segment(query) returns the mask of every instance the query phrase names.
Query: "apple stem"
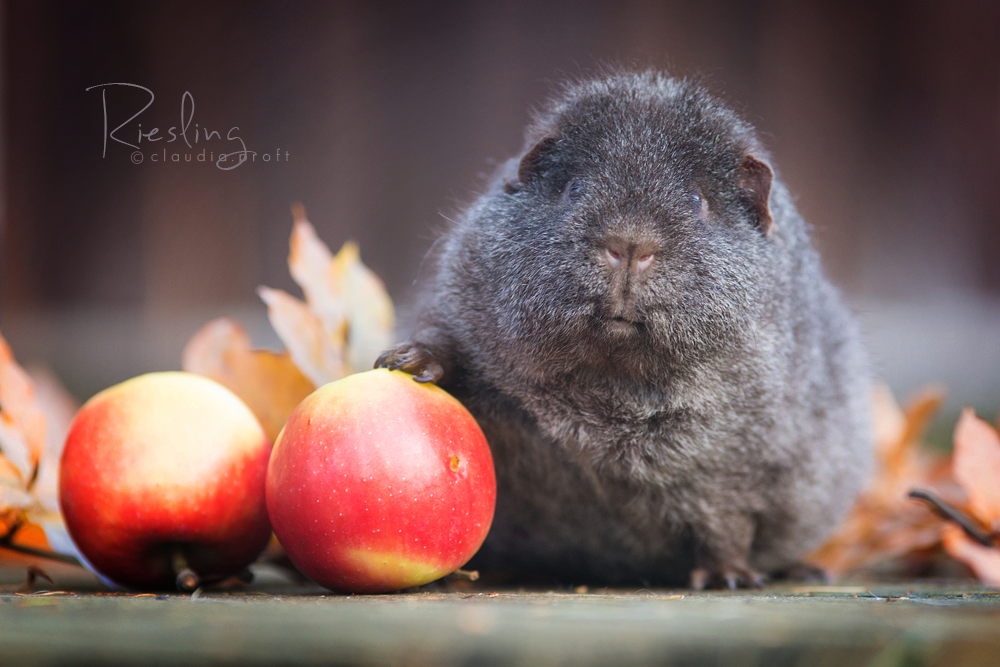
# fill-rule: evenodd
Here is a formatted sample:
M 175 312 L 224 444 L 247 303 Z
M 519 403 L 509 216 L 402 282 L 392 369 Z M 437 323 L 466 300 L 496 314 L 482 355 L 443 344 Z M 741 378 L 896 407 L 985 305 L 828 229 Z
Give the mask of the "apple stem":
M 48 559 L 66 564 L 82 567 L 82 563 L 72 555 L 58 553 L 53 551 L 38 549 L 24 545 L 14 543 L 13 540 L 19 529 L 23 526 L 23 522 L 17 521 L 0 540 L 0 548 L 4 549 L 25 555 Z
M 179 547 L 175 547 L 173 551 L 173 568 L 176 575 L 176 586 L 179 591 L 186 592 L 192 592 L 198 589 L 201 583 L 200 577 L 188 566 L 186 559 Z

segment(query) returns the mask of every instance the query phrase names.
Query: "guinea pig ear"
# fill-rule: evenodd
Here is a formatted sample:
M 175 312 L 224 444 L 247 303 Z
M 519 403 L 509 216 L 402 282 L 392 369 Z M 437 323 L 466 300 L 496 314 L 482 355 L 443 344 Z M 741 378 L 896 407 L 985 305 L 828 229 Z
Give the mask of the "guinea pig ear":
M 764 235 L 769 235 L 773 220 L 769 205 L 769 199 L 773 177 L 773 173 L 770 167 L 764 162 L 751 155 L 747 155 L 741 165 L 737 184 L 743 189 L 746 194 L 749 205 L 756 218 L 757 226 Z
M 518 170 L 518 180 L 521 185 L 528 183 L 543 167 L 546 157 L 553 152 L 556 145 L 559 140 L 559 136 L 546 136 L 537 143 L 521 159 Z

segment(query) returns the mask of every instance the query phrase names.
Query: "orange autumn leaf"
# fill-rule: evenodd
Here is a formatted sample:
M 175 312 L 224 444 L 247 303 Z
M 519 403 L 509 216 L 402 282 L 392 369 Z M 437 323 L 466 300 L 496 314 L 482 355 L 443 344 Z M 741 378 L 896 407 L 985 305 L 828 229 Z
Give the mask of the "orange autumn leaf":
M 5 339 L 0 335 L 0 447 L 7 458 L 17 469 L 26 483 L 32 476 L 45 447 L 45 416 L 35 404 L 32 385 L 29 374 L 15 362 L 10 348 Z
M 876 473 L 873 482 L 869 487 L 883 503 L 897 502 L 911 490 L 915 482 L 933 483 L 944 480 L 947 474 L 947 457 L 928 450 L 923 444 L 922 440 L 931 422 L 945 401 L 945 393 L 940 387 L 932 386 L 926 387 L 910 399 L 905 410 L 901 411 L 887 387 L 881 385 L 875 391 L 873 417 L 876 434 Z
M 1000 532 L 1000 434 L 987 422 L 977 417 L 972 408 L 965 408 L 956 426 L 953 438 L 954 444 L 952 466 L 954 478 L 967 494 L 969 513 L 995 533 Z
M 871 484 L 859 498 L 848 517 L 831 540 L 809 557 L 809 561 L 836 575 L 901 556 L 929 558 L 942 551 L 968 566 L 984 584 L 1000 587 L 1000 448 L 1000 433 L 967 407 L 955 428 L 952 457 L 933 454 L 921 447 L 920 441 L 928 423 L 941 404 L 943 397 L 940 392 L 926 391 L 911 403 L 905 413 L 897 408 L 886 390 L 880 389 L 876 394 L 874 406 L 876 433 L 877 470 Z M 923 503 L 914 502 L 906 496 L 914 489 L 922 491 L 919 497 L 937 508 L 936 513 Z
M 985 546 L 973 540 L 957 525 L 949 523 L 943 528 L 941 538 L 945 549 L 950 556 L 968 565 L 979 580 L 988 586 L 1000 588 L 1000 550 L 995 546 Z
M 280 353 L 253 349 L 249 335 L 239 323 L 225 318 L 219 318 L 208 323 L 190 339 L 183 353 L 182 364 L 184 370 L 206 376 L 229 388 L 247 404 L 261 423 L 270 440 L 274 442 L 288 416 L 301 400 L 315 389 L 314 385 L 296 366 L 287 352 Z
M 955 524 L 947 525 L 942 536 L 943 545 L 948 554 L 969 566 L 977 577 L 988 586 L 1000 587 L 1000 546 L 997 539 L 1000 535 L 1000 435 L 990 424 L 976 416 L 972 408 L 965 408 L 956 426 L 953 439 L 952 475 L 966 495 L 965 513 L 973 522 L 985 527 L 983 541 L 988 543 L 992 537 L 992 544 L 983 544 L 971 538 L 962 528 Z
M 832 537 L 805 560 L 835 576 L 936 545 L 940 538 L 942 520 L 925 506 L 910 499 L 907 494 L 915 486 L 948 486 L 947 458 L 929 451 L 920 443 L 929 423 L 944 401 L 943 391 L 935 388 L 926 389 L 912 399 L 905 410 L 901 410 L 886 387 L 878 386 L 873 395 L 873 414 L 876 451 L 875 470 L 865 491 L 859 496 L 847 517 Z
M 14 508 L 30 507 L 35 501 L 26 489 L 26 485 L 18 468 L 12 464 L 6 456 L 0 456 L 0 512 L 8 511 Z M 11 523 L 17 519 L 18 513 L 14 512 L 13 514 L 9 514 L 6 520 L 0 520 L 9 529 Z
M 5 339 L 0 335 L 0 523 L 6 537 L 16 528 L 15 543 L 43 549 L 50 548 L 61 553 L 77 556 L 59 512 L 58 499 L 58 466 L 63 443 L 77 405 L 52 375 L 41 371 L 30 374 L 17 363 Z
M 281 290 L 264 287 L 258 288 L 258 294 L 268 307 L 268 317 L 287 351 L 279 353 L 253 349 L 245 330 L 235 322 L 222 319 L 210 322 L 192 337 L 183 354 L 183 369 L 215 379 L 232 390 L 249 405 L 273 441 L 296 405 L 316 387 L 354 372 L 370 368 L 379 353 L 391 345 L 394 322 L 393 306 L 381 280 L 361 262 L 357 244 L 347 243 L 335 256 L 318 237 L 300 204 L 293 207 L 294 225 L 290 240 L 289 271 L 304 292 L 304 301 Z
M 62 452 L 71 422 L 79 407 L 79 403 L 71 396 L 52 372 L 43 368 L 29 368 L 28 372 L 34 389 L 34 400 L 36 405 L 45 416 L 46 426 L 43 452 L 39 461 L 32 490 L 34 495 L 43 509 L 53 515 L 58 515 L 60 511 L 58 497 L 59 466 Z

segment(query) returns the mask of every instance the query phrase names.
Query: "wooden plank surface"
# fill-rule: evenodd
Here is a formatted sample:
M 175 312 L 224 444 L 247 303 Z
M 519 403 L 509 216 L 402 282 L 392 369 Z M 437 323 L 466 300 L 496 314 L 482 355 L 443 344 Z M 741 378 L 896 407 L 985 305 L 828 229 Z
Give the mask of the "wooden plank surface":
M 6 570 L 0 580 L 8 581 L 7 591 L 0 594 L 0 647 L 3 664 L 154 664 L 203 663 L 248 665 L 303 664 L 499 664 L 618 665 L 650 663 L 669 665 L 930 665 L 997 664 L 1000 659 L 1000 595 L 968 582 L 840 586 L 772 586 L 757 592 L 695 594 L 686 590 L 598 589 L 515 590 L 459 582 L 393 595 L 343 597 L 266 572 L 246 588 L 201 592 L 195 597 L 172 594 L 141 595 L 108 591 L 87 576 L 63 572 L 53 576 L 61 587 L 38 582 L 31 593 L 10 590 L 23 571 Z

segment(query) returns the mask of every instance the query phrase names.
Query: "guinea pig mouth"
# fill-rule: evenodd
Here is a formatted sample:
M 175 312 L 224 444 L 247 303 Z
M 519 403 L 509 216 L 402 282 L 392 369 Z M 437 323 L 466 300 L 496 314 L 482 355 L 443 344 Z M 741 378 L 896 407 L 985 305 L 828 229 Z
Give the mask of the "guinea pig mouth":
M 609 317 L 604 320 L 604 325 L 607 330 L 615 334 L 628 334 L 636 332 L 645 326 L 641 321 L 632 320 L 624 317 L 617 316 L 615 317 Z

